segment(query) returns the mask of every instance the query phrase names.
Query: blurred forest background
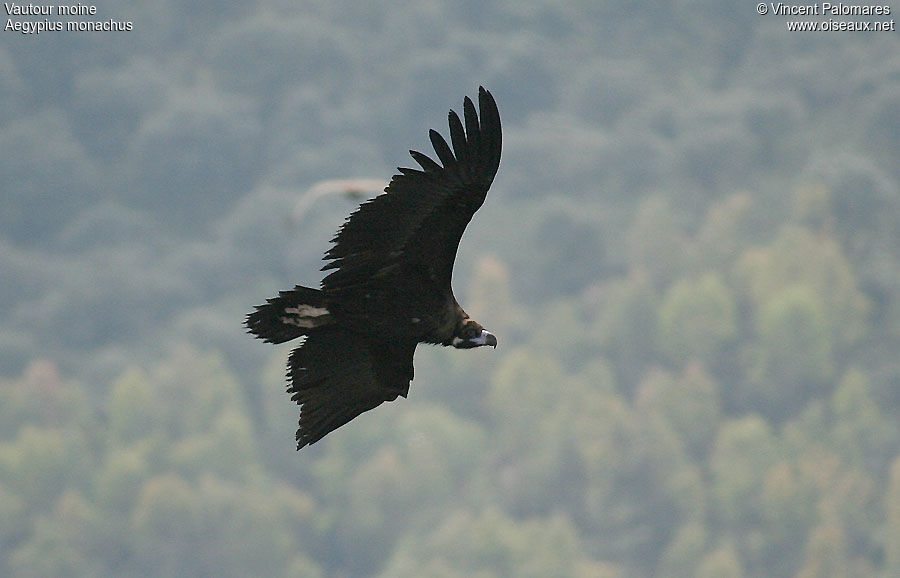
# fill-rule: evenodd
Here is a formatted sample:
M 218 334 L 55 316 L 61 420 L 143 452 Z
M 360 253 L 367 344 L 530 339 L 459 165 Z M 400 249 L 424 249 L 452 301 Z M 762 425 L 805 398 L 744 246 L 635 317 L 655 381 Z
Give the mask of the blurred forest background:
M 3 34 L 0 63 L 0 576 L 368 576 L 787 577 L 900 576 L 900 46 L 896 33 L 789 33 L 782 16 L 759 16 L 751 4 L 698 0 L 610 2 L 545 0 L 352 2 L 348 1 L 142 2 L 99 2 L 95 20 L 133 20 L 132 32 Z M 273 348 L 244 335 L 241 322 L 251 306 L 297 282 L 315 286 L 328 240 L 357 201 L 338 194 L 311 200 L 303 195 L 321 179 L 363 177 L 387 181 L 412 148 L 429 152 L 427 128 L 447 132 L 446 113 L 483 84 L 494 93 L 504 121 L 504 157 L 492 192 L 462 241 L 454 289 L 467 310 L 500 337 L 495 352 L 420 348 L 410 397 L 369 412 L 303 452 L 293 451 L 297 409 L 284 392 L 283 366 L 290 346 Z

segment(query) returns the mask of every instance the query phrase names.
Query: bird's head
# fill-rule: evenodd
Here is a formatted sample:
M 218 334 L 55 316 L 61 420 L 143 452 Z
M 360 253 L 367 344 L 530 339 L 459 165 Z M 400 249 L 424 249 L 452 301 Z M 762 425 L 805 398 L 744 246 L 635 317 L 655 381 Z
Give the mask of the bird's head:
M 467 349 L 482 346 L 491 346 L 496 348 L 497 344 L 497 340 L 495 336 L 483 328 L 480 324 L 470 319 L 466 319 L 458 325 L 450 341 L 450 345 L 459 349 Z

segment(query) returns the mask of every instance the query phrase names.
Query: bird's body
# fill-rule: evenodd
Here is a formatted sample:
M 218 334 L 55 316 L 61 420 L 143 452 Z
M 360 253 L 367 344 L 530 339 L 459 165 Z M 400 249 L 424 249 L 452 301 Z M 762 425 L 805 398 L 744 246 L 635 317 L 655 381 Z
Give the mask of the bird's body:
M 496 338 L 469 317 L 456 301 L 451 288 L 452 271 L 460 238 L 473 215 L 482 205 L 500 163 L 501 133 L 499 114 L 490 92 L 479 89 L 480 120 L 471 99 L 465 98 L 463 121 L 452 110 L 449 116 L 451 145 L 433 130 L 429 134 L 440 164 L 419 152 L 409 151 L 423 170 L 400 168 L 382 194 L 362 204 L 343 224 L 325 255 L 327 275 L 318 289 L 298 286 L 271 299 L 247 316 L 246 324 L 251 334 L 277 344 L 305 335 L 305 341 L 291 353 L 288 364 L 289 391 L 301 408 L 297 437 L 298 449 L 317 440 L 365 411 L 407 394 L 413 375 L 413 354 L 418 343 L 439 344 L 463 349 L 497 344 Z

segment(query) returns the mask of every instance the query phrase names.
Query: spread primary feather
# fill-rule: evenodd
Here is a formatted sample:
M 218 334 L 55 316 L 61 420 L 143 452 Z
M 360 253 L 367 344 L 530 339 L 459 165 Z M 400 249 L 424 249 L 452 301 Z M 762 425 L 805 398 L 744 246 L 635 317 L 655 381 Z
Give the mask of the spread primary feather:
M 480 87 L 477 112 L 472 99 L 464 98 L 462 120 L 454 111 L 449 112 L 450 144 L 434 129 L 428 133 L 439 163 L 417 150 L 409 153 L 422 169 L 400 168 L 382 194 L 361 204 L 342 224 L 325 255 L 327 273 L 318 289 L 298 286 L 266 301 L 247 316 L 245 323 L 250 333 L 266 341 L 279 344 L 302 336 L 304 340 L 290 355 L 288 363 L 288 391 L 301 408 L 296 440 L 298 449 L 315 442 L 362 413 L 407 394 L 413 375 L 413 354 L 418 343 L 432 343 L 464 349 L 497 344 L 496 338 L 466 314 L 453 295 L 451 281 L 456 252 L 463 232 L 477 210 L 481 207 L 499 166 L 502 140 L 499 114 L 492 94 Z

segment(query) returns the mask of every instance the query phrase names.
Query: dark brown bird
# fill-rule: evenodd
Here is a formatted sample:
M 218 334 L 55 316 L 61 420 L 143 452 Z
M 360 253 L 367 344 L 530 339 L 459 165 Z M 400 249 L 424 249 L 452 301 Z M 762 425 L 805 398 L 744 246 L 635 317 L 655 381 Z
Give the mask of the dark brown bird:
M 466 314 L 454 297 L 450 283 L 459 241 L 472 216 L 482 205 L 499 166 L 501 151 L 501 126 L 497 105 L 488 90 L 479 88 L 479 114 L 470 98 L 465 97 L 462 122 L 455 112 L 449 111 L 450 144 L 434 129 L 429 136 L 440 164 L 416 150 L 409 153 L 422 169 L 399 168 L 384 193 L 364 203 L 348 217 L 332 241 L 323 270 L 333 270 L 322 280 L 320 290 L 299 286 L 268 300 L 245 318 L 249 332 L 268 342 L 282 343 L 305 335 L 305 341 L 290 354 L 287 372 L 292 399 L 301 406 L 297 439 L 298 449 L 315 442 L 362 413 L 407 394 L 413 375 L 413 354 L 418 343 L 430 343 L 464 349 L 488 345 L 496 347 L 498 339 Z

